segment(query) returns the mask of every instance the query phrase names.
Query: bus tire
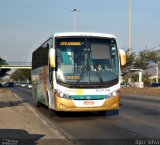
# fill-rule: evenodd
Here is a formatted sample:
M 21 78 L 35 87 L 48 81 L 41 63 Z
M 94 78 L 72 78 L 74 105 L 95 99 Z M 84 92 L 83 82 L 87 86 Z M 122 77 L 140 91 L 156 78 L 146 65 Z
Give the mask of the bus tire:
M 65 113 L 62 111 L 55 111 L 55 114 L 59 117 L 64 117 Z
M 112 116 L 119 115 L 119 110 L 117 109 L 115 110 L 108 110 L 107 112 L 107 116 Z
M 46 105 L 48 109 L 50 109 L 49 104 L 49 98 L 48 91 L 46 91 L 46 99 L 47 97 Z
M 36 107 L 43 107 L 43 104 L 38 101 L 36 101 Z
M 49 109 L 49 116 L 52 116 L 50 117 L 55 116 L 55 111 L 53 109 Z
M 105 116 L 107 111 L 98 111 L 98 115 L 101 116 Z

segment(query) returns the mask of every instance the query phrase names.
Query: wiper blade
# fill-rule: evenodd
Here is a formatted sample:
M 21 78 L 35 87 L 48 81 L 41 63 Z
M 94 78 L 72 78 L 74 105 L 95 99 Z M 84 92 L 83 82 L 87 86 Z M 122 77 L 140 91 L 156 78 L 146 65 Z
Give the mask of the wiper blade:
M 90 53 L 89 48 L 85 47 L 88 49 L 86 49 L 87 53 L 86 52 L 87 56 L 86 61 L 86 65 L 82 67 L 80 75 L 80 79 L 79 79 L 75 82 L 75 86 L 79 83 L 85 70 L 86 70 L 87 74 L 88 72 L 89 78 L 88 83 L 90 83 L 90 68 L 91 70 L 90 65 L 90 61 L 89 63 L 90 57 Z
M 75 83 L 74 86 L 77 86 L 81 79 L 83 74 L 85 71 L 88 72 L 89 72 L 90 68 L 91 69 L 89 65 L 88 66 L 88 62 L 87 65 L 83 66 L 81 70 L 80 76 L 80 80 L 79 78 Z M 103 83 L 104 82 L 99 72 L 99 69 L 97 64 L 94 64 L 94 68 L 97 76 L 100 82 Z
M 90 66 L 88 64 L 86 65 L 81 68 L 80 79 L 79 79 L 75 82 L 74 86 L 77 86 L 81 79 L 83 74 L 85 71 L 88 72 L 89 72 Z
M 96 74 L 102 84 L 104 82 L 99 72 L 99 69 L 97 64 L 94 64 L 94 69 L 96 70 Z

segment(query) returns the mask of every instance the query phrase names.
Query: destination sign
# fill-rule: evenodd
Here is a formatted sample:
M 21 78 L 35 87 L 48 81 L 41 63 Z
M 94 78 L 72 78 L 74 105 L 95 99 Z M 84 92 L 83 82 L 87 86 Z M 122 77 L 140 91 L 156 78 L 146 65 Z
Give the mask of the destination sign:
M 81 46 L 81 42 L 60 42 L 60 45 L 63 46 Z
M 80 78 L 80 76 L 66 76 L 64 77 L 68 80 L 79 80 Z

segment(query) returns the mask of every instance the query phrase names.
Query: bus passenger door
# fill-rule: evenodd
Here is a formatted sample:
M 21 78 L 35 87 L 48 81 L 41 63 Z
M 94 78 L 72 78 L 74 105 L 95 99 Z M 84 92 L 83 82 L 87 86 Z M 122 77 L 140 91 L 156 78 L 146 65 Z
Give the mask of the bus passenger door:
M 49 55 L 49 61 L 48 65 L 49 69 L 49 81 L 50 85 L 49 90 L 50 97 L 49 95 L 50 99 L 49 101 L 50 108 L 54 109 L 55 108 L 54 101 L 54 79 L 53 81 L 54 77 L 55 63 L 55 52 L 54 48 L 50 48 Z

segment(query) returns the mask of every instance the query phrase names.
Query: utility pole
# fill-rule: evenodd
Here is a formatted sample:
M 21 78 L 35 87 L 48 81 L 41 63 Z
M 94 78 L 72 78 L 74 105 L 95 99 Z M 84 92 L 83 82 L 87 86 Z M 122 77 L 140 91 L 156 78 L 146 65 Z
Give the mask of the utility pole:
M 157 73 L 156 81 L 158 84 L 159 80 L 159 63 L 157 62 L 156 70 L 158 71 L 156 71 Z
M 142 81 L 142 77 L 143 73 L 142 75 L 143 70 L 141 69 L 131 69 L 131 71 L 139 71 L 139 88 L 143 88 L 144 86 Z
M 80 11 L 76 9 L 71 9 L 73 10 L 69 10 L 73 12 L 74 19 L 73 20 L 74 32 L 76 31 L 76 12 Z
M 131 52 L 132 45 L 131 47 L 132 43 L 131 45 L 132 41 L 131 43 L 132 36 L 131 38 L 132 33 L 131 28 L 131 24 L 132 20 L 131 22 L 132 18 L 131 20 L 132 14 L 132 0 L 128 0 L 128 51 L 129 55 Z

